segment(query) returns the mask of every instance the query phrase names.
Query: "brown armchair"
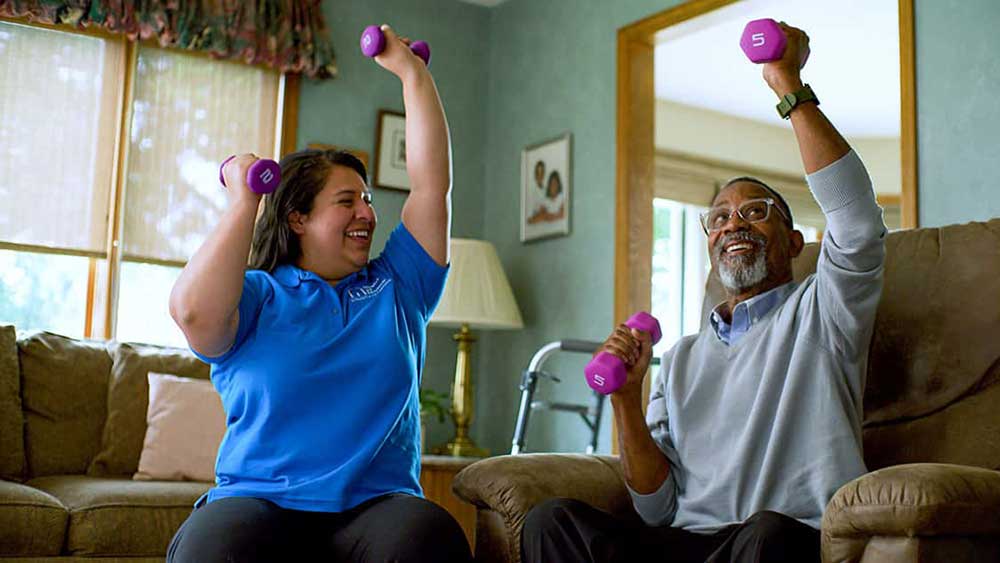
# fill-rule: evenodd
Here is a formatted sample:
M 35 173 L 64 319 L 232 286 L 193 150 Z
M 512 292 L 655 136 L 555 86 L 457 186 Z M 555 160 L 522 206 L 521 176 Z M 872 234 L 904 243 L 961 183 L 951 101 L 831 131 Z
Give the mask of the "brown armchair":
M 871 472 L 843 486 L 832 498 L 822 520 L 822 557 L 824 562 L 890 563 L 928 561 L 956 563 L 1000 561 L 1000 398 L 1000 254 L 1000 218 L 988 222 L 895 232 L 888 235 L 884 287 L 870 350 L 865 398 L 864 443 L 866 462 Z M 562 454 L 531 454 L 491 458 L 475 463 L 458 474 L 453 486 L 457 495 L 477 507 L 476 556 L 480 562 L 519 562 L 520 533 L 527 510 L 546 498 L 561 496 L 577 498 L 610 512 L 636 518 L 615 457 Z M 819 245 L 809 245 L 795 263 L 797 280 L 814 271 Z M 721 289 L 713 272 L 709 282 L 707 302 L 721 301 Z

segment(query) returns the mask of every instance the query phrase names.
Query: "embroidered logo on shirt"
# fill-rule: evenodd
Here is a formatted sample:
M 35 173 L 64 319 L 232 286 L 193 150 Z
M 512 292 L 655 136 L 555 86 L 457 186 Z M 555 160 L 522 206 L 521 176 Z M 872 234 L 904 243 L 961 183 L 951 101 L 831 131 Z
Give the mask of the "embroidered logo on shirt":
M 354 287 L 348 289 L 348 297 L 353 302 L 369 299 L 379 294 L 388 284 L 390 280 L 387 278 L 377 278 L 370 283 L 366 285 Z

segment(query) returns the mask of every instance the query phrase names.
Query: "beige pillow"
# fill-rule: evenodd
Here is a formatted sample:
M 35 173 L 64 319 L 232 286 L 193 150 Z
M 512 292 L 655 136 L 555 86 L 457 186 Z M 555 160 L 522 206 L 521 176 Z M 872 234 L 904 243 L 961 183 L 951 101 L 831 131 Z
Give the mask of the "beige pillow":
M 209 381 L 150 372 L 148 376 L 149 388 L 149 403 L 146 421 L 147 427 L 143 446 L 138 463 L 138 470 L 132 477 L 136 480 L 171 480 L 214 481 L 214 470 L 218 448 L 225 431 L 225 413 L 219 396 Z
M 148 399 L 149 395 L 147 373 L 152 372 L 173 374 L 184 377 L 208 379 L 210 375 L 209 366 L 196 358 L 188 350 L 127 343 L 113 343 L 112 348 L 113 362 L 106 400 L 107 413 L 98 453 L 93 458 L 87 471 L 88 475 L 97 477 L 130 476 L 136 472 L 146 430 L 145 421 L 148 410 Z

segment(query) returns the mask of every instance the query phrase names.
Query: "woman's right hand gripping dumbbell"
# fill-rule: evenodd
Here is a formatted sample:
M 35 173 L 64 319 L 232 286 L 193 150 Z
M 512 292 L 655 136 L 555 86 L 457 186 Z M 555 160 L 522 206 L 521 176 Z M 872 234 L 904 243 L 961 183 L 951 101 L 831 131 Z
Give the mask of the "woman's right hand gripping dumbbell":
M 271 189 L 277 185 L 276 178 L 247 173 L 256 165 L 264 172 L 266 167 L 274 174 L 281 176 L 277 164 L 264 162 L 252 154 L 240 154 L 224 161 L 219 172 L 229 200 L 229 208 L 222 213 L 214 228 L 182 270 L 171 292 L 169 306 L 171 315 L 195 351 L 210 357 L 218 356 L 227 350 L 234 340 L 238 326 L 238 311 L 257 212 L 263 191 L 253 191 L 251 184 Z M 262 185 L 258 182 L 269 180 Z
M 220 167 L 220 181 L 224 187 L 231 186 L 236 186 L 237 190 L 229 190 L 234 195 L 230 198 L 242 196 L 248 191 L 257 196 L 252 200 L 259 202 L 261 195 L 273 192 L 279 185 L 281 176 L 280 165 L 275 161 L 268 159 L 261 159 L 252 154 L 232 155 L 224 161 Z
M 238 154 L 227 159 L 221 166 L 220 179 L 227 192 L 230 203 L 245 202 L 258 204 L 263 194 L 256 192 L 250 188 L 247 178 L 250 167 L 261 159 L 252 154 Z

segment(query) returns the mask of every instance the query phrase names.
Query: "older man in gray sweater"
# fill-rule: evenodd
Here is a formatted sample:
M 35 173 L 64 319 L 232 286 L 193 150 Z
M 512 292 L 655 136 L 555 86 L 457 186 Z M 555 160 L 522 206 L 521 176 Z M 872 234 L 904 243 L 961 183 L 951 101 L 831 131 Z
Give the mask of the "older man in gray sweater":
M 819 561 L 819 527 L 825 505 L 840 486 L 866 472 L 861 451 L 862 398 L 868 346 L 881 289 L 885 227 L 867 173 L 860 159 L 826 118 L 798 74 L 809 40 L 799 29 L 783 26 L 789 41 L 783 59 L 764 65 L 764 79 L 785 103 L 786 114 L 791 119 L 811 189 L 828 222 L 815 274 L 801 283 L 793 283 L 791 261 L 803 249 L 802 235 L 792 227 L 791 211 L 779 194 L 758 180 L 742 177 L 725 185 L 702 220 L 713 262 L 727 291 L 727 300 L 712 311 L 709 329 L 683 339 L 665 354 L 644 419 L 641 386 L 651 358 L 650 335 L 619 325 L 603 346 L 630 366 L 627 382 L 611 395 L 627 484 L 637 511 L 644 523 L 624 522 L 580 502 L 567 499 L 552 499 L 529 512 L 523 534 L 522 553 L 524 561 L 804 562 Z

